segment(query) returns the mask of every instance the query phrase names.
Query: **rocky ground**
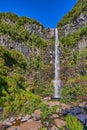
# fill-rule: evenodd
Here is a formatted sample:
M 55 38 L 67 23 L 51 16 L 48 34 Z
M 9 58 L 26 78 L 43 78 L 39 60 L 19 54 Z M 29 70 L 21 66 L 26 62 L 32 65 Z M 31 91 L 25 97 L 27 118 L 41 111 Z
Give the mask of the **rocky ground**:
M 63 117 L 61 116 L 60 116 L 62 112 L 62 111 L 67 110 L 68 110 L 72 107 L 69 105 L 68 105 L 61 103 L 58 101 L 53 101 L 48 97 L 45 98 L 41 100 L 44 100 L 42 101 L 49 104 L 49 107 L 56 106 L 61 106 L 61 109 L 60 107 L 56 109 L 56 113 L 51 116 L 50 116 L 49 120 L 45 121 L 42 121 L 41 118 L 41 111 L 39 109 L 34 111 L 35 112 L 31 115 L 24 115 L 26 116 L 19 115 L 18 117 L 14 117 L 8 118 L 3 121 L 0 122 L 0 130 L 39 130 L 44 127 L 48 128 L 46 129 L 49 130 L 58 130 L 58 127 L 61 126 L 65 126 L 66 124 L 66 122 L 65 122 Z M 80 107 L 84 107 L 86 103 L 87 102 L 84 102 L 79 104 Z

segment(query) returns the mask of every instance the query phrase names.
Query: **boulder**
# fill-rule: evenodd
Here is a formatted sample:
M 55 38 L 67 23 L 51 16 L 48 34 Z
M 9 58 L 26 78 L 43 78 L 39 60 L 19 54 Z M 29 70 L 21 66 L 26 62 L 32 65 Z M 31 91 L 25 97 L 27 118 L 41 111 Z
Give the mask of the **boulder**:
M 51 97 L 46 97 L 42 100 L 50 101 L 51 99 Z
M 36 120 L 40 120 L 41 118 L 41 113 L 40 109 L 37 109 L 37 111 L 36 109 L 32 115 L 33 119 Z
M 70 109 L 70 106 L 63 103 L 61 104 L 62 106 L 63 111 L 65 109 Z
M 80 114 L 76 116 L 82 123 L 84 125 L 86 125 L 87 121 L 87 114 Z
M 58 130 L 58 128 L 57 127 L 53 125 L 51 128 L 51 130 Z
M 9 128 L 5 130 L 19 130 L 18 126 L 12 126 Z
M 59 108 L 57 108 L 56 111 L 56 113 L 61 113 L 61 109 Z
M 72 107 L 74 108 L 63 110 L 62 109 L 62 114 L 64 115 L 71 114 L 69 115 L 74 115 L 75 116 L 80 114 L 83 113 L 83 109 L 80 107 Z
M 83 107 L 81 108 L 85 107 L 86 103 L 85 101 L 80 103 L 79 102 L 79 107 Z
M 21 122 L 25 122 L 29 120 L 31 117 L 30 115 L 25 115 L 27 116 L 22 117 Z
M 10 121 L 5 120 L 4 122 L 3 120 L 3 126 L 5 126 L 7 128 L 13 125 L 12 124 Z
M 58 106 L 60 106 L 60 102 L 56 101 L 49 101 L 49 107 Z
M 12 117 L 9 119 L 10 123 L 11 123 L 15 122 L 16 118 L 14 117 Z
M 54 119 L 54 122 L 57 127 L 62 127 L 66 125 L 65 121 L 64 121 L 60 119 Z
M 21 120 L 22 118 L 22 116 L 19 116 L 15 119 L 17 120 Z
M 37 130 L 41 128 L 42 128 L 42 126 L 41 122 L 37 121 L 35 121 L 31 120 L 33 121 L 22 123 L 20 126 L 20 130 Z
M 87 101 L 87 96 L 82 96 L 82 100 L 85 101 Z M 86 43 L 87 43 L 87 42 L 86 41 Z M 87 46 L 86 45 L 86 47 L 87 47 Z
M 56 114 L 53 114 L 50 118 L 50 119 L 54 119 L 60 117 Z

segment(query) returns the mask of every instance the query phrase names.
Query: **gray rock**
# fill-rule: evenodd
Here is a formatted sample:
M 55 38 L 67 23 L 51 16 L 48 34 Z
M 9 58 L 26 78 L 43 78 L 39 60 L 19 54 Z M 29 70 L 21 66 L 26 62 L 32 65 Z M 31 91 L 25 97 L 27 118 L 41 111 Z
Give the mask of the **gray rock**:
M 54 119 L 59 117 L 58 114 L 53 114 L 50 118 L 50 119 Z
M 36 120 L 40 120 L 41 118 L 41 113 L 40 109 L 37 109 L 37 111 L 36 109 L 32 115 L 33 119 Z
M 10 119 L 10 123 L 11 123 L 15 122 L 16 118 L 15 117 L 11 117 Z
M 59 29 L 62 33 L 61 35 L 63 36 L 67 36 L 68 34 L 72 34 L 73 33 L 78 29 L 84 27 L 87 23 L 87 14 L 85 14 L 81 13 L 78 17 L 77 15 L 77 19 L 76 17 L 70 24 L 67 24 L 63 26 Z
M 85 37 L 83 37 L 78 43 L 78 50 L 80 51 L 87 47 L 87 38 Z
M 13 125 L 12 124 L 12 123 L 9 122 L 11 121 L 6 121 L 8 120 L 4 121 L 3 120 L 3 125 L 8 127 Z
M 22 117 L 21 122 L 25 122 L 29 120 L 31 117 L 30 115 L 25 115 L 27 116 Z

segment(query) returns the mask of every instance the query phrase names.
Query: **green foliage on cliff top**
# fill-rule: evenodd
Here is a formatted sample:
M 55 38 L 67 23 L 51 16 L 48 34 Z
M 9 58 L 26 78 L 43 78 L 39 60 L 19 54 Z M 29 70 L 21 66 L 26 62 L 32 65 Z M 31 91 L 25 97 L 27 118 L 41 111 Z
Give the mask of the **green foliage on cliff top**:
M 35 26 L 42 27 L 42 31 L 43 29 L 44 28 L 42 24 L 41 24 L 35 20 L 31 19 L 28 18 L 23 16 L 24 17 L 19 17 L 15 14 L 9 13 L 0 13 L 0 35 L 5 35 L 5 37 L 7 38 L 8 44 L 10 40 L 10 42 L 15 42 L 13 41 L 20 43 L 31 46 L 36 47 L 36 46 L 40 48 L 41 47 L 43 47 L 47 45 L 48 43 L 42 38 L 38 35 L 38 32 L 37 32 L 34 34 L 31 33 L 31 31 L 35 30 L 31 27 Z M 33 29 L 26 29 L 25 26 L 29 26 L 31 28 Z
M 78 1 L 72 10 L 62 18 L 62 20 L 58 23 L 57 27 L 58 25 L 58 27 L 63 26 L 67 24 L 72 22 L 80 13 L 87 11 L 87 0 L 78 0 Z
M 43 27 L 43 25 L 39 22 L 33 19 L 28 18 L 24 16 L 20 17 L 19 17 L 15 14 L 8 12 L 4 13 L 0 13 L 0 20 L 3 21 L 7 22 L 8 23 L 18 24 L 22 26 L 26 24 L 27 23 L 28 24 L 32 24 L 30 25 L 34 24 L 38 24 L 36 25 L 41 26 Z

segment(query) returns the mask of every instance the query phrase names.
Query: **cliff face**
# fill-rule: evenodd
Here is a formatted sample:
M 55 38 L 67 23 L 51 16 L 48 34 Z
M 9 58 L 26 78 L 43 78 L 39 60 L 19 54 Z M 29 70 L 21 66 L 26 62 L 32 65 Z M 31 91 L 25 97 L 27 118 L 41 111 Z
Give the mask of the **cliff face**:
M 17 55 L 23 55 L 24 59 L 26 59 L 27 69 L 26 67 L 25 74 L 25 88 L 27 88 L 35 93 L 38 93 L 42 95 L 46 95 L 52 94 L 53 87 L 53 83 L 51 82 L 54 78 L 54 46 L 55 40 L 54 35 L 54 29 L 46 28 L 40 23 L 32 19 L 31 19 L 24 17 L 18 17 L 17 15 L 9 13 L 1 13 L 0 16 L 0 45 L 4 47 L 9 51 L 9 56 L 10 54 L 14 60 L 14 49 L 15 51 L 16 49 L 15 53 L 21 53 L 16 55 L 15 57 L 17 61 Z M 74 8 L 60 21 L 58 25 L 60 45 L 60 65 L 61 69 L 60 74 L 61 79 L 64 85 L 72 85 L 79 84 L 86 87 L 87 79 L 87 28 L 87 0 L 78 0 L 78 1 Z M 8 76 L 11 77 L 11 73 L 15 74 L 15 68 L 12 69 L 14 70 L 9 70 Z
M 45 45 L 47 45 L 47 43 L 49 40 L 54 38 L 54 29 L 50 29 L 50 28 L 45 29 L 40 23 L 34 20 L 29 19 L 25 17 L 18 17 L 17 15 L 9 13 L 4 13 L 2 14 L 1 12 L 0 17 L 0 30 L 1 28 L 0 37 L 0 44 L 8 48 L 9 49 L 14 49 L 21 52 L 26 56 L 30 53 L 31 53 L 32 49 L 31 47 L 34 41 L 36 44 L 36 46 L 38 46 L 38 42 L 44 42 Z M 35 53 L 37 53 L 36 51 Z M 39 40 L 36 40 L 37 39 Z
M 52 80 L 54 80 L 54 58 L 55 54 L 54 49 L 55 46 L 54 29 L 46 28 L 40 23 L 37 21 L 24 17 L 18 17 L 17 15 L 9 13 L 0 13 L 0 107 L 4 107 L 4 114 L 6 117 L 10 115 L 14 115 L 16 113 L 18 116 L 18 113 L 26 113 L 26 112 L 31 114 L 35 109 L 38 109 L 39 101 L 40 97 L 39 97 L 34 94 L 37 94 L 43 96 L 53 96 L 53 91 L 54 89 Z M 71 86 L 79 85 L 82 87 L 86 88 L 84 90 L 87 95 L 87 4 L 87 0 L 78 0 L 78 1 L 74 8 L 65 16 L 63 18 L 59 23 L 58 25 L 60 45 L 60 76 L 61 80 L 64 85 L 65 86 L 69 86 L 68 89 L 71 88 L 75 88 Z M 69 89 L 69 93 L 71 97 L 72 96 L 71 94 L 78 90 L 71 89 L 74 91 L 72 93 Z M 66 89 L 66 97 L 68 91 Z M 42 109 L 44 105 L 42 103 Z M 31 94 L 34 93 L 33 95 Z M 78 92 L 77 95 L 79 94 Z
M 53 96 L 53 91 L 54 89 L 52 80 L 54 80 L 54 58 L 55 54 L 54 49 L 55 46 L 54 29 L 46 28 L 40 23 L 32 19 L 31 19 L 24 17 L 18 17 L 17 15 L 9 13 L 0 13 L 0 107 L 4 107 L 4 115 L 6 115 L 6 117 L 15 113 L 18 115 L 18 113 L 25 113 L 32 112 L 36 109 L 38 109 L 39 102 L 39 98 L 34 94 L 37 94 L 43 96 Z M 58 25 L 60 46 L 60 77 L 65 89 L 66 89 L 64 93 L 67 97 L 67 91 L 71 97 L 71 93 L 75 96 L 79 94 L 74 95 L 74 92 L 78 91 L 78 85 L 85 88 L 82 93 L 86 93 L 82 95 L 87 94 L 87 0 L 78 0 L 78 1 L 74 8 L 65 16 L 63 18 L 59 23 Z M 77 86 L 77 90 L 75 90 L 73 86 Z M 71 91 L 71 87 L 73 91 L 72 93 Z M 67 89 L 67 85 L 68 87 L 68 92 Z M 43 105 L 42 103 L 42 107 L 43 109 Z M 33 95 L 31 94 L 34 93 Z M 37 104 L 38 101 L 38 106 Z
M 87 24 L 87 14 L 82 13 L 78 15 L 72 22 L 65 25 L 60 28 L 59 29 L 59 30 L 61 34 L 60 36 L 66 36 L 70 34 L 72 34 L 79 29 L 83 27 Z
M 22 54 L 26 62 L 26 66 L 27 66 L 25 70 L 24 75 L 25 78 L 23 82 L 25 83 L 24 87 L 34 92 L 34 93 L 38 93 L 42 95 L 48 95 L 48 93 L 52 94 L 53 86 L 52 82 L 51 82 L 54 78 L 54 29 L 46 28 L 38 22 L 34 20 L 24 17 L 18 17 L 17 15 L 9 13 L 1 13 L 0 16 L 0 46 L 3 46 L 3 52 L 4 54 L 6 50 L 9 54 L 9 58 L 9 60 L 11 56 L 11 58 L 17 61 L 18 60 L 21 62 L 20 58 Z M 21 75 L 22 77 L 23 75 L 23 71 L 17 63 L 17 66 L 14 62 L 12 63 L 14 67 L 11 68 L 10 69 L 8 65 L 9 72 L 8 70 L 8 77 L 13 79 L 13 81 L 15 80 L 14 76 L 15 72 L 17 75 L 18 73 L 20 78 L 19 78 L 18 82 L 20 82 Z M 5 58 L 8 57 L 7 54 L 6 57 L 3 56 L 2 60 L 6 60 L 4 58 Z M 19 70 L 16 68 L 20 68 L 20 73 L 16 70 Z M 1 78 L 3 78 L 3 76 L 1 73 Z M 10 86 L 9 85 L 7 89 L 9 89 Z M 12 74 L 13 72 L 13 77 L 11 76 Z M 0 69 L 3 71 L 3 68 Z M 7 59 L 8 61 L 9 62 L 10 62 L 8 59 L 8 58 Z M 8 85 L 8 81 L 6 81 L 7 83 Z M 47 89 L 48 87 L 49 85 L 49 89 Z M 2 55 L 2 52 L 0 52 L 1 54 Z M 5 66 L 4 63 L 3 66 Z
M 86 86 L 87 82 L 87 49 L 87 0 L 78 0 L 78 1 L 74 7 L 68 14 L 64 16 L 60 22 L 58 24 L 59 34 L 61 50 L 61 77 L 65 83 L 65 84 L 72 85 L 78 84 L 82 86 Z

